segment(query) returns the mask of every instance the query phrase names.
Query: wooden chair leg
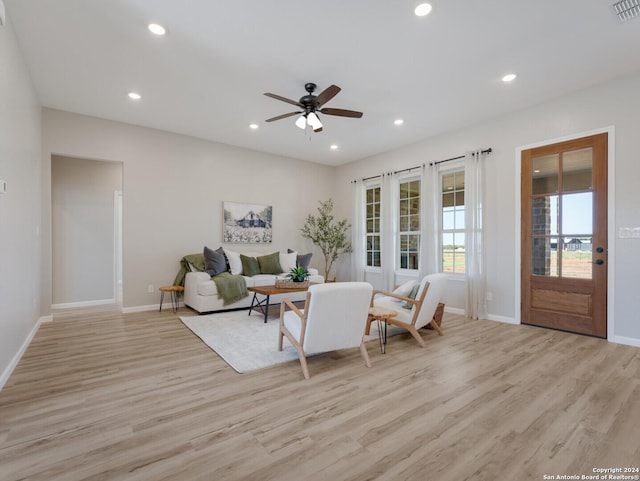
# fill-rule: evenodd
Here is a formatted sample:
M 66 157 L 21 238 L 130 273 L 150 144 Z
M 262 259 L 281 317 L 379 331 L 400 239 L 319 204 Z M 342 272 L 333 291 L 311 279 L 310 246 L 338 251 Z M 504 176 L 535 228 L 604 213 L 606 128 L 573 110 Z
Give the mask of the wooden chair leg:
M 307 381 L 310 377 L 310 375 L 307 363 L 306 357 L 304 351 L 301 350 L 303 349 L 298 349 L 299 358 L 301 365 L 304 377 Z
M 370 333 L 370 329 L 371 325 L 374 320 L 372 317 L 369 317 L 367 321 L 365 332 L 365 335 L 369 335 Z
M 407 329 L 418 342 L 419 343 L 421 347 L 426 348 L 426 344 L 424 340 L 416 329 L 412 326 L 408 326 Z
M 281 329 L 279 332 L 278 349 L 278 351 L 282 351 L 283 349 L 283 342 L 284 334 Z
M 363 341 L 360 346 L 360 349 L 362 356 L 364 359 L 367 366 L 367 367 L 371 367 L 370 359 L 364 341 Z
M 429 325 L 432 326 L 433 329 L 437 331 L 440 336 L 444 335 L 444 332 L 435 320 L 432 320 Z

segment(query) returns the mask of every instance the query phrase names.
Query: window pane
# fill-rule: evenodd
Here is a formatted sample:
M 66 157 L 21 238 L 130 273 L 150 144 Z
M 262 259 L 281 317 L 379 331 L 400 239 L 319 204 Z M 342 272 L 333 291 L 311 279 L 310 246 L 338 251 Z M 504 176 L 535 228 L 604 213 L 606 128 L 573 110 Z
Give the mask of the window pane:
M 455 211 L 450 208 L 446 209 L 443 209 L 442 218 L 442 226 L 443 230 L 451 230 L 455 228 Z
M 592 189 L 592 148 L 589 148 L 566 152 L 563 153 L 562 161 L 563 179 L 563 191 L 567 192 L 584 190 L 588 190 Z
M 593 227 L 592 223 L 593 213 L 593 192 L 587 192 L 585 193 L 563 195 L 562 200 L 562 234 L 567 235 L 589 235 L 593 234 Z
M 554 193 L 558 192 L 559 154 L 553 154 L 553 155 L 538 157 L 532 159 L 532 191 L 534 195 L 541 194 Z
M 455 204 L 455 195 L 452 191 L 451 193 L 444 193 L 442 196 L 442 207 L 445 208 L 453 207 Z
M 558 195 L 536 198 L 532 198 L 532 233 L 535 235 L 558 235 Z
M 463 207 L 457 207 L 454 212 L 454 218 L 455 228 L 458 229 L 464 229 L 465 227 L 465 211 Z
M 409 188 L 408 183 L 401 183 L 400 186 L 400 199 L 404 199 L 408 198 L 409 194 Z
M 561 268 L 561 277 L 592 279 L 593 258 L 592 253 L 592 236 L 584 237 L 572 237 L 563 239 L 563 248 Z
M 408 200 L 404 199 L 406 200 L 401 200 L 399 203 L 399 209 L 400 215 L 408 215 L 409 211 L 409 204 Z
M 532 274 L 537 275 L 551 277 L 558 277 L 558 237 L 544 237 L 542 238 L 532 238 Z
M 450 174 L 446 174 L 442 175 L 442 191 L 443 193 L 454 189 L 455 179 L 454 180 L 454 175 L 455 174 L 451 173 Z
M 410 216 L 410 230 L 413 231 L 419 231 L 420 229 L 420 219 L 418 215 L 414 215 Z

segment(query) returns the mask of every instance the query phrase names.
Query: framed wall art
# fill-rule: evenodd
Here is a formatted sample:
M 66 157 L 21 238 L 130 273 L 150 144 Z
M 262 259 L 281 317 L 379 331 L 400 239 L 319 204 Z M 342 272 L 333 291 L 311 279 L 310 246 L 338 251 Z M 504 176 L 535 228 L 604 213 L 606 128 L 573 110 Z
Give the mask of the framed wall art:
M 232 243 L 272 243 L 272 206 L 257 204 L 253 204 L 230 202 L 224 201 L 223 204 L 224 213 L 223 218 L 223 242 Z

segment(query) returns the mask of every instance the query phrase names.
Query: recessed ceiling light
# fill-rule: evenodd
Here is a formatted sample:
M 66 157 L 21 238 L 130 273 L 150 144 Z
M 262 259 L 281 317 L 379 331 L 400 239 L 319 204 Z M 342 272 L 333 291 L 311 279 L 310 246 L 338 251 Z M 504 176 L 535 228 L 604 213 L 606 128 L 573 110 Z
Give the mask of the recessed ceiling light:
M 395 121 L 394 119 L 394 124 L 399 126 L 400 125 L 401 125 L 405 122 L 401 119 L 396 119 Z
M 135 92 L 132 92 L 128 93 L 129 98 L 135 100 L 139 100 L 141 99 L 141 95 Z
M 516 74 L 511 73 L 506 75 L 505 74 L 502 78 L 502 81 L 507 83 L 512 81 L 516 78 Z
M 249 128 L 255 130 L 259 128 L 258 124 L 253 123 L 249 125 Z
M 338 149 L 338 145 L 334 144 L 333 143 L 330 147 L 331 150 L 336 150 Z
M 154 34 L 160 36 L 167 34 L 166 33 L 166 29 L 162 25 L 154 23 L 152 23 L 148 25 L 148 29 Z
M 421 2 L 415 6 L 414 12 L 416 16 L 420 16 L 420 17 L 428 15 L 432 10 L 432 5 L 429 3 L 425 2 Z

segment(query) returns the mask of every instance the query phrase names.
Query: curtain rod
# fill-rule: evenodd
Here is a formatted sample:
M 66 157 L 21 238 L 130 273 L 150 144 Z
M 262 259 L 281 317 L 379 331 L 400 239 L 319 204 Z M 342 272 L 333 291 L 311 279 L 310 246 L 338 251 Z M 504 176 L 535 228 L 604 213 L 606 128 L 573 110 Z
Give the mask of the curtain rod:
M 429 165 L 431 166 L 455 160 L 464 159 L 465 155 L 454 157 L 430 163 Z M 394 174 L 402 173 L 423 167 L 425 164 L 420 166 L 416 166 L 396 171 L 392 172 Z M 381 177 L 384 174 L 379 174 L 371 177 L 363 178 L 362 181 L 370 180 Z M 493 148 L 488 148 L 480 151 L 482 153 L 491 153 Z M 357 181 L 352 181 L 353 184 Z

